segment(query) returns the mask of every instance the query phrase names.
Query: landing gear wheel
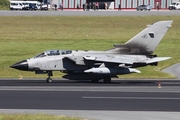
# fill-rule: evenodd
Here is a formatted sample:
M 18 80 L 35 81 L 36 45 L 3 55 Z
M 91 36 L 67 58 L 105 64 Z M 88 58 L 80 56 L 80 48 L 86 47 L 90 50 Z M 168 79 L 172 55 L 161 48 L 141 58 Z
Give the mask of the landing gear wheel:
M 52 83 L 54 81 L 50 78 L 47 78 L 46 81 L 48 83 Z
M 48 75 L 47 73 L 48 77 L 46 80 L 47 83 L 52 83 L 54 81 L 49 77 L 53 76 L 52 71 L 48 71 Z
M 111 77 L 109 76 L 107 76 L 103 79 L 104 83 L 111 83 Z

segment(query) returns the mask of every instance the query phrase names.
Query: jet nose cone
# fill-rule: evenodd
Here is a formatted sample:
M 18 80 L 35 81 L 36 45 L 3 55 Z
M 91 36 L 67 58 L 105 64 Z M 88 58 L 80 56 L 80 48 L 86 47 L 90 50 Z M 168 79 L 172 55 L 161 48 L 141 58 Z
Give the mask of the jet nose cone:
M 21 61 L 9 67 L 14 68 L 20 70 L 27 71 L 28 69 L 28 64 L 27 60 L 22 60 L 24 61 Z

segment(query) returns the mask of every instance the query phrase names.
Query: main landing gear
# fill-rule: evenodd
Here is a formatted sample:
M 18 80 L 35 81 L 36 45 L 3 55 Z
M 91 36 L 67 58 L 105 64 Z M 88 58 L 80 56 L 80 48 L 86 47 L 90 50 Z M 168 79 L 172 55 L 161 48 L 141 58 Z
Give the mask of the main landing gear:
M 103 79 L 104 83 L 111 83 L 111 77 L 109 76 L 105 76 Z
M 111 83 L 111 77 L 110 76 L 106 76 L 103 78 L 103 82 L 106 83 Z M 92 81 L 91 79 L 92 83 L 98 83 L 99 81 L 99 79 L 92 79 Z
M 53 77 L 52 71 L 48 71 L 48 75 L 47 73 L 48 77 L 46 80 L 47 83 L 52 83 L 53 81 L 51 77 L 52 75 Z

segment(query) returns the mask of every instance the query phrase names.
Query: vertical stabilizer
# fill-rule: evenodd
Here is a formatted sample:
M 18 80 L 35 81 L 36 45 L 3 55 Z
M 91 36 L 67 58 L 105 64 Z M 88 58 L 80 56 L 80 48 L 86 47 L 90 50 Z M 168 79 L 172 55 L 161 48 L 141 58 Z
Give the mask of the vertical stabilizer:
M 127 49 L 126 50 L 126 52 L 133 54 L 152 54 L 164 36 L 169 28 L 170 28 L 173 21 L 171 20 L 167 20 L 169 21 L 160 21 L 155 23 L 151 25 L 148 25 L 147 28 L 146 28 L 132 38 L 127 42 L 125 44 L 119 45 L 113 45 L 117 48 Z

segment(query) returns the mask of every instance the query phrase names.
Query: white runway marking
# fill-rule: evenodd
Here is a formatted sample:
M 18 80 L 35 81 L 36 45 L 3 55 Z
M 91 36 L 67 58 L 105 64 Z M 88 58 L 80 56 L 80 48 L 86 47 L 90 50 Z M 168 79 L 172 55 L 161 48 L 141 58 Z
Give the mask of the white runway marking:
M 148 100 L 180 100 L 180 98 L 170 98 L 156 97 L 95 97 L 91 96 L 93 97 L 89 96 L 84 96 L 81 98 L 86 99 L 135 99 Z
M 95 86 L 91 87 L 77 86 L 79 87 L 71 86 L 63 86 L 59 87 L 55 86 L 0 86 L 0 90 L 3 91 L 3 90 L 5 91 L 9 90 L 7 91 L 83 91 L 100 92 L 132 92 L 156 92 L 163 93 L 161 92 L 172 93 L 180 93 L 180 87 L 178 86 L 173 87 L 165 86 L 161 86 L 161 88 L 159 88 L 156 86 L 140 86 L 142 87 L 122 86 L 118 87 L 114 86 L 113 87 L 107 86 L 101 86 L 97 87 Z

